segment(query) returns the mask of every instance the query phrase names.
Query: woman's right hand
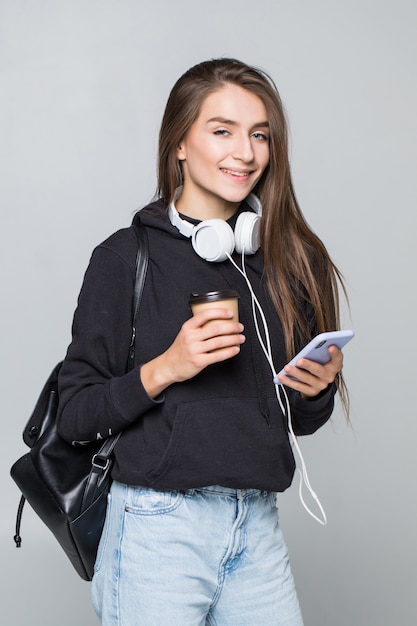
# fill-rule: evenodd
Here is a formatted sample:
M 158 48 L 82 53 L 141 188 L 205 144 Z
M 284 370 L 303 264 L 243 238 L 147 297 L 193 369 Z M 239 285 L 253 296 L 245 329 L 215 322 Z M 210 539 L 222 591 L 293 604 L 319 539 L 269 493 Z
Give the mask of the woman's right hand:
M 229 309 L 220 308 L 210 308 L 203 310 L 185 322 L 173 343 L 164 353 L 142 366 L 141 371 L 141 378 L 143 386 L 150 397 L 154 398 L 172 384 L 190 379 L 194 377 L 209 365 L 229 359 L 237 355 L 240 351 L 240 345 L 245 342 L 245 337 L 242 333 L 244 328 L 241 323 L 232 321 L 233 313 Z

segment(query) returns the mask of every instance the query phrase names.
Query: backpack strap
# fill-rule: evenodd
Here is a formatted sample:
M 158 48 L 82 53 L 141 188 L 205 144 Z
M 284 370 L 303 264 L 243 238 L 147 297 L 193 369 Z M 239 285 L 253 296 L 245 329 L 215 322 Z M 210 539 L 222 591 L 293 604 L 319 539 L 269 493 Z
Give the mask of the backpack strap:
M 132 313 L 132 332 L 127 367 L 127 371 L 131 371 L 134 366 L 136 327 L 139 309 L 144 286 L 148 266 L 149 252 L 149 248 L 146 228 L 133 225 L 138 241 L 138 250 L 136 258 L 136 272 Z M 85 510 L 95 499 L 95 491 L 102 473 L 107 469 L 110 458 L 118 441 L 122 434 L 120 431 L 117 435 L 107 438 L 98 452 L 93 456 L 92 463 L 92 468 L 84 492 L 81 510 Z
M 134 367 L 135 347 L 136 327 L 139 309 L 145 281 L 148 266 L 149 254 L 149 246 L 148 239 L 145 227 L 141 227 L 136 224 L 132 224 L 138 240 L 138 250 L 136 260 L 136 273 L 133 304 L 132 315 L 132 334 L 130 346 L 128 365 L 127 367 L 128 371 Z

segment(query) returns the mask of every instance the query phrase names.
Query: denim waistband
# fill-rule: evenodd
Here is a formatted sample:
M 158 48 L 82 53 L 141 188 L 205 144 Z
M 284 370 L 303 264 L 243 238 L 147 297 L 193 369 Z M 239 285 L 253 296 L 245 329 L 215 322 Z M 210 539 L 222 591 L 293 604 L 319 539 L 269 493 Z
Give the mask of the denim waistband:
M 244 499 L 248 497 L 267 497 L 270 492 L 253 489 L 240 489 L 225 487 L 217 485 L 210 486 L 206 486 L 195 488 L 185 490 L 184 493 L 188 495 L 192 495 L 195 493 L 205 493 L 209 495 L 220 496 L 225 496 L 234 498 L 240 500 Z

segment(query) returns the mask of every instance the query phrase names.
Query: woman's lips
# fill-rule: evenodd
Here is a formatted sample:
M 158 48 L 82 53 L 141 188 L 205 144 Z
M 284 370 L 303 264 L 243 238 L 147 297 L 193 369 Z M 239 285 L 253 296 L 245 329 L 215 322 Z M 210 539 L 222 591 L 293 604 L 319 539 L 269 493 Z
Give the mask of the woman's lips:
M 244 179 L 248 178 L 252 173 L 254 171 L 250 170 L 238 170 L 227 168 L 220 168 L 222 172 L 226 174 L 237 178 Z

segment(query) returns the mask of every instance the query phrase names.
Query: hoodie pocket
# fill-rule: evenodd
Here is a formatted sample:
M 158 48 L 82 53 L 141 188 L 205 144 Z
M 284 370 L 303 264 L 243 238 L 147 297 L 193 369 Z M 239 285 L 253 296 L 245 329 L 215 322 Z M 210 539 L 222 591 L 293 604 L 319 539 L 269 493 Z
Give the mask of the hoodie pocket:
M 269 427 L 260 411 L 258 398 L 220 398 L 182 404 L 178 405 L 169 441 L 157 466 L 147 474 L 147 484 L 151 487 L 159 486 L 163 488 L 182 488 L 212 484 L 221 484 L 225 486 L 254 486 L 261 481 L 272 488 L 278 490 L 278 477 L 288 487 L 294 468 L 294 461 L 286 430 L 285 424 L 277 404 L 271 404 L 270 410 L 273 417 Z

